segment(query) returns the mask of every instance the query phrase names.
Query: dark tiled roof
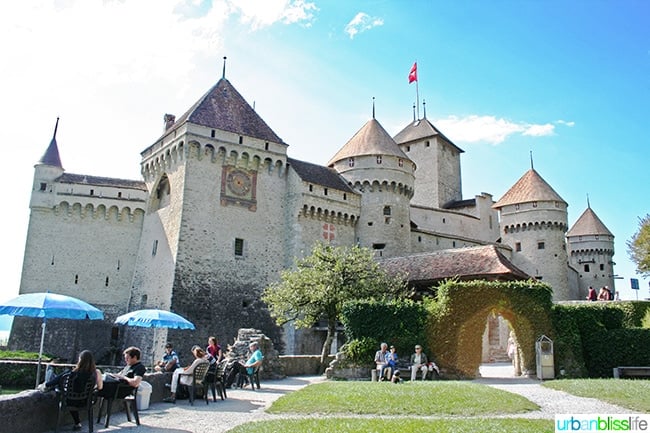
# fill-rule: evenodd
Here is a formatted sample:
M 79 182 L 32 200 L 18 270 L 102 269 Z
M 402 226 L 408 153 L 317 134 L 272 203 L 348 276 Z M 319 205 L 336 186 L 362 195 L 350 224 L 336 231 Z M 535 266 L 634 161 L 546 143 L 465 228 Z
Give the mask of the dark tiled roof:
M 468 279 L 476 279 L 480 278 L 506 280 L 525 280 L 531 277 L 516 267 L 493 245 L 481 246 L 444 250 L 427 253 L 384 259 L 380 263 L 390 274 L 395 275 L 405 273 L 409 282 L 414 285 L 432 283 L 451 278 Z
M 39 160 L 38 163 L 57 167 L 62 168 L 62 164 L 60 159 L 57 142 L 55 138 L 53 137 L 47 149 L 43 155 Z
M 446 203 L 441 207 L 444 209 L 452 209 L 470 207 L 475 207 L 476 205 L 476 199 L 466 199 L 464 200 L 459 200 L 451 201 Z
M 534 169 L 530 169 L 515 183 L 493 207 L 498 209 L 507 205 L 526 203 L 536 201 L 557 201 L 567 204 L 560 196 Z
M 328 167 L 339 161 L 346 158 L 367 155 L 389 155 L 398 157 L 410 161 L 410 158 L 404 153 L 376 119 L 371 119 L 329 160 Z
M 290 158 L 287 158 L 288 163 L 296 172 L 303 181 L 324 186 L 326 187 L 351 192 L 355 192 L 347 183 L 336 171 L 330 168 Z
M 271 129 L 227 80 L 222 78 L 184 114 L 183 114 L 165 134 L 171 131 L 186 122 L 235 133 L 263 140 L 279 143 L 283 143 L 282 139 Z
M 424 118 L 424 119 L 414 121 L 408 125 L 394 137 L 394 141 L 399 145 L 419 140 L 430 137 L 440 136 L 447 142 L 457 149 L 460 154 L 465 152 L 457 146 L 436 128 L 428 119 Z
M 63 173 L 57 180 L 59 183 L 78 184 L 100 186 L 119 187 L 146 191 L 147 189 L 144 181 L 129 180 L 85 175 L 67 173 Z
M 567 236 L 597 235 L 604 235 L 613 236 L 613 235 L 595 213 L 589 206 L 578 219 L 567 233 Z

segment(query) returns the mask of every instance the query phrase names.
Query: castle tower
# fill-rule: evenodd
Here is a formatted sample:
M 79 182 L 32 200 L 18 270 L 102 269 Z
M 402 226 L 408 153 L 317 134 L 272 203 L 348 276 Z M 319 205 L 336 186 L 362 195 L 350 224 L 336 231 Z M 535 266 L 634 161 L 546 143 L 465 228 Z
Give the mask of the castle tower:
M 361 212 L 356 227 L 356 243 L 362 246 L 374 249 L 378 257 L 390 257 L 410 252 L 410 223 L 409 202 L 413 195 L 415 165 L 399 147 L 377 120 L 373 118 L 364 125 L 335 155 L 327 164 L 344 177 L 355 190 L 361 194 Z
M 570 293 L 568 278 L 568 260 L 565 243 L 565 233 L 567 229 L 567 204 L 532 167 L 514 184 L 494 206 L 500 213 L 500 217 L 502 242 L 512 248 L 512 263 L 530 275 L 549 284 L 553 289 L 553 301 L 576 299 L 578 293 Z
M 44 351 L 72 360 L 81 349 L 90 349 L 101 362 L 112 362 L 110 347 L 117 343 L 113 338 L 112 319 L 126 311 L 144 213 L 144 205 L 147 193 L 143 182 L 68 173 L 62 167 L 56 136 L 57 126 L 47 149 L 36 165 L 30 204 L 30 213 L 20 286 L 20 294 L 48 291 L 79 298 L 104 310 L 106 321 L 85 325 L 57 324 L 48 331 L 44 345 Z M 14 347 L 38 349 L 40 330 L 31 323 L 18 318 L 14 322 L 9 344 Z
M 148 308 L 170 309 L 186 317 L 196 325 L 196 338 L 214 335 L 221 341 L 229 341 L 243 327 L 255 327 L 279 342 L 279 330 L 260 301 L 261 290 L 273 281 L 277 280 L 280 270 L 290 266 L 292 258 L 287 257 L 287 221 L 283 201 L 286 196 L 287 146 L 268 126 L 226 78 L 222 78 L 184 114 L 177 119 L 165 114 L 165 131 L 157 141 L 142 152 L 142 173 L 151 194 L 143 227 L 131 299 L 131 309 Z M 180 353 L 188 353 L 192 343 L 200 340 L 170 331 L 168 338 L 174 341 Z M 161 354 L 165 336 L 161 335 L 161 340 L 154 349 Z
M 585 299 L 590 285 L 597 290 L 603 286 L 607 286 L 613 291 L 615 290 L 614 269 L 613 257 L 614 253 L 614 236 L 589 206 L 586 209 L 567 233 L 567 247 L 570 263 L 579 273 L 579 288 L 578 299 Z
M 446 137 L 427 119 L 426 114 L 423 119 L 412 122 L 394 137 L 394 141 L 398 144 L 400 148 L 417 166 L 414 188 L 414 195 L 410 204 L 432 208 L 442 208 L 448 203 L 462 200 L 460 154 L 464 152 Z
M 59 118 L 57 118 L 52 138 L 45 152 L 35 166 L 35 172 L 30 207 L 44 206 L 52 206 L 48 199 L 52 195 L 47 193 L 52 191 L 53 185 L 53 181 L 65 172 L 64 171 L 59 154 L 58 145 L 56 140 L 56 136 L 58 128 Z

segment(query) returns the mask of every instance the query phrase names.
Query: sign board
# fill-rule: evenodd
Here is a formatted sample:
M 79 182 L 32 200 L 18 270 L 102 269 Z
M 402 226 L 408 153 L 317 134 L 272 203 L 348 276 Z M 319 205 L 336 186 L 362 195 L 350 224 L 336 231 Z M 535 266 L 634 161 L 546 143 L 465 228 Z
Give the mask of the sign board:
M 639 290 L 639 280 L 635 278 L 631 278 L 630 281 L 631 285 L 631 289 L 635 290 Z

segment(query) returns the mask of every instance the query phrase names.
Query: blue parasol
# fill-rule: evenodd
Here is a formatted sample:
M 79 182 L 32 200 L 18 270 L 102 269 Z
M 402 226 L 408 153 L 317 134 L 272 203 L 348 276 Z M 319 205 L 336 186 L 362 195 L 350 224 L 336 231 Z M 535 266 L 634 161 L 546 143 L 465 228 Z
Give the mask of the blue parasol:
M 79 299 L 68 296 L 46 292 L 47 293 L 36 293 L 24 294 L 0 304 L 0 315 L 19 316 L 41 318 L 43 319 L 37 371 L 36 382 L 37 387 L 40 376 L 41 364 L 46 324 L 46 319 L 53 318 L 79 320 L 89 319 L 92 320 L 102 320 L 104 317 L 103 312 L 95 307 Z
M 116 324 L 121 324 L 130 326 L 162 328 L 187 329 L 195 330 L 195 325 L 183 317 L 177 314 L 168 311 L 155 309 L 146 309 L 144 310 L 138 310 L 119 316 L 115 321 Z

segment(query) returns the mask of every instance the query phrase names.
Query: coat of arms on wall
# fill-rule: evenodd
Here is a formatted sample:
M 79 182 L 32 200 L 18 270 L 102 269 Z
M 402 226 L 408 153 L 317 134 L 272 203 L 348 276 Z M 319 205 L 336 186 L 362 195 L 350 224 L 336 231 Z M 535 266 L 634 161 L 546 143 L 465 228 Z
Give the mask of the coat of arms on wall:
M 220 201 L 221 205 L 226 206 L 233 204 L 246 207 L 251 211 L 256 211 L 256 190 L 257 172 L 243 169 L 232 166 L 224 166 L 222 171 L 221 190 L 221 196 Z

